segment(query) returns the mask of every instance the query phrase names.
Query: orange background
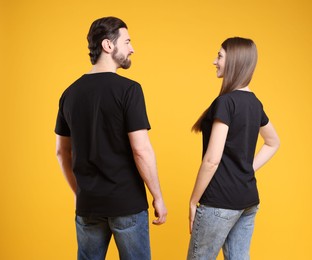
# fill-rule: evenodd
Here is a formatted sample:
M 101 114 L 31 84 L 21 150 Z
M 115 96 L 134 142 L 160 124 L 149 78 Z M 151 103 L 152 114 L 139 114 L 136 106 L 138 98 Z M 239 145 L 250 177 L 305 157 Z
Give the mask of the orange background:
M 59 98 L 64 89 L 78 77 L 90 69 L 86 37 L 90 25 L 96 18 L 112 15 L 122 18 L 128 25 L 135 52 L 131 69 L 119 72 L 141 83 L 144 90 L 151 127 L 150 137 L 157 155 L 159 172 L 164 195 L 169 212 L 167 224 L 159 227 L 151 226 L 152 259 L 168 260 L 185 259 L 189 240 L 188 227 L 188 202 L 200 162 L 201 154 L 201 137 L 190 132 L 191 126 L 218 93 L 221 82 L 215 75 L 215 68 L 212 64 L 222 41 L 229 36 L 251 37 L 258 45 L 259 61 L 250 87 L 262 101 L 269 116 L 281 137 L 281 147 L 275 158 L 257 173 L 261 202 L 261 208 L 257 217 L 251 252 L 251 260 L 274 259 L 312 259 L 311 244 L 311 188 L 312 174 L 310 165 L 311 149 L 311 89 L 312 3 L 308 0 L 261 0 L 250 1 L 246 0 L 144 1 L 92 1 L 54 0 L 8 1 L 0 0 L 1 54 L 0 58 L 1 90 L 1 169 L 0 259 L 11 260 L 35 260 L 76 259 L 76 249 L 73 196 L 63 177 L 56 160 L 54 127 Z M 112 242 L 107 259 L 118 259 L 116 247 Z

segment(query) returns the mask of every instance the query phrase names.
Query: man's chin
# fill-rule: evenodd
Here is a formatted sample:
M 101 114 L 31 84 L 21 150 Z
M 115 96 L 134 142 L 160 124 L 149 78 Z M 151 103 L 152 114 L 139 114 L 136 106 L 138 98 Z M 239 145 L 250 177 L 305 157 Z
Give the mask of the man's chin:
M 125 69 L 129 69 L 131 66 L 131 60 L 127 60 L 127 61 L 122 64 L 121 63 L 121 68 Z

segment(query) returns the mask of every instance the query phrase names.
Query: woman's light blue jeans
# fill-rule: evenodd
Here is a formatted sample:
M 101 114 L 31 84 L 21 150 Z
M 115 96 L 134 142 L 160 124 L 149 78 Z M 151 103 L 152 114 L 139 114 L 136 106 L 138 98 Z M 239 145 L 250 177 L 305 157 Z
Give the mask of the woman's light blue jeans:
M 254 222 L 255 216 L 258 210 L 258 206 L 254 206 L 243 210 L 233 210 L 216 208 L 200 205 L 197 209 L 190 242 L 187 259 L 189 260 L 193 259 L 200 260 L 215 260 L 222 247 L 224 258 L 226 260 L 249 260 L 249 252 L 251 239 L 254 228 Z
M 119 217 L 84 217 L 76 216 L 76 229 L 78 245 L 78 260 L 104 260 L 106 255 L 111 237 L 113 234 L 118 250 L 120 260 L 150 260 L 151 256 L 150 247 L 148 217 L 148 211 L 144 211 L 137 214 Z

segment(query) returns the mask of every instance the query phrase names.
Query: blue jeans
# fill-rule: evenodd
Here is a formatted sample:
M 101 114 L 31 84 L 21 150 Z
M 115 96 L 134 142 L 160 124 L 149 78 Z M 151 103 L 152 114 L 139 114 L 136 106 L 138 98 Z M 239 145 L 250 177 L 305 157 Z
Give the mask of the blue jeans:
M 120 260 L 150 260 L 151 257 L 150 248 L 148 216 L 148 211 L 144 211 L 133 215 L 117 217 L 84 217 L 76 216 L 76 229 L 78 245 L 78 260 L 101 260 L 105 259 L 111 236 L 113 235 L 118 249 Z
M 254 206 L 243 210 L 233 210 L 216 208 L 200 205 L 197 209 L 190 241 L 187 259 L 189 260 L 193 259 L 202 260 L 215 260 L 222 247 L 225 260 L 249 260 L 249 251 L 251 239 L 254 228 L 254 222 L 255 216 L 258 210 L 258 206 Z

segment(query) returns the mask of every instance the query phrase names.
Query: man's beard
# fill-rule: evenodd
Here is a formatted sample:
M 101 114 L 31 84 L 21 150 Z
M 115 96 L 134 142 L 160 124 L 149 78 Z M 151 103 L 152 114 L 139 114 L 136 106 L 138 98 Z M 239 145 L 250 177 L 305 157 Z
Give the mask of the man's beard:
M 118 67 L 120 67 L 124 69 L 126 69 L 130 68 L 131 64 L 131 60 L 126 57 L 123 55 L 118 53 L 118 49 L 117 47 L 113 50 L 112 55 L 113 60 L 120 66 Z

